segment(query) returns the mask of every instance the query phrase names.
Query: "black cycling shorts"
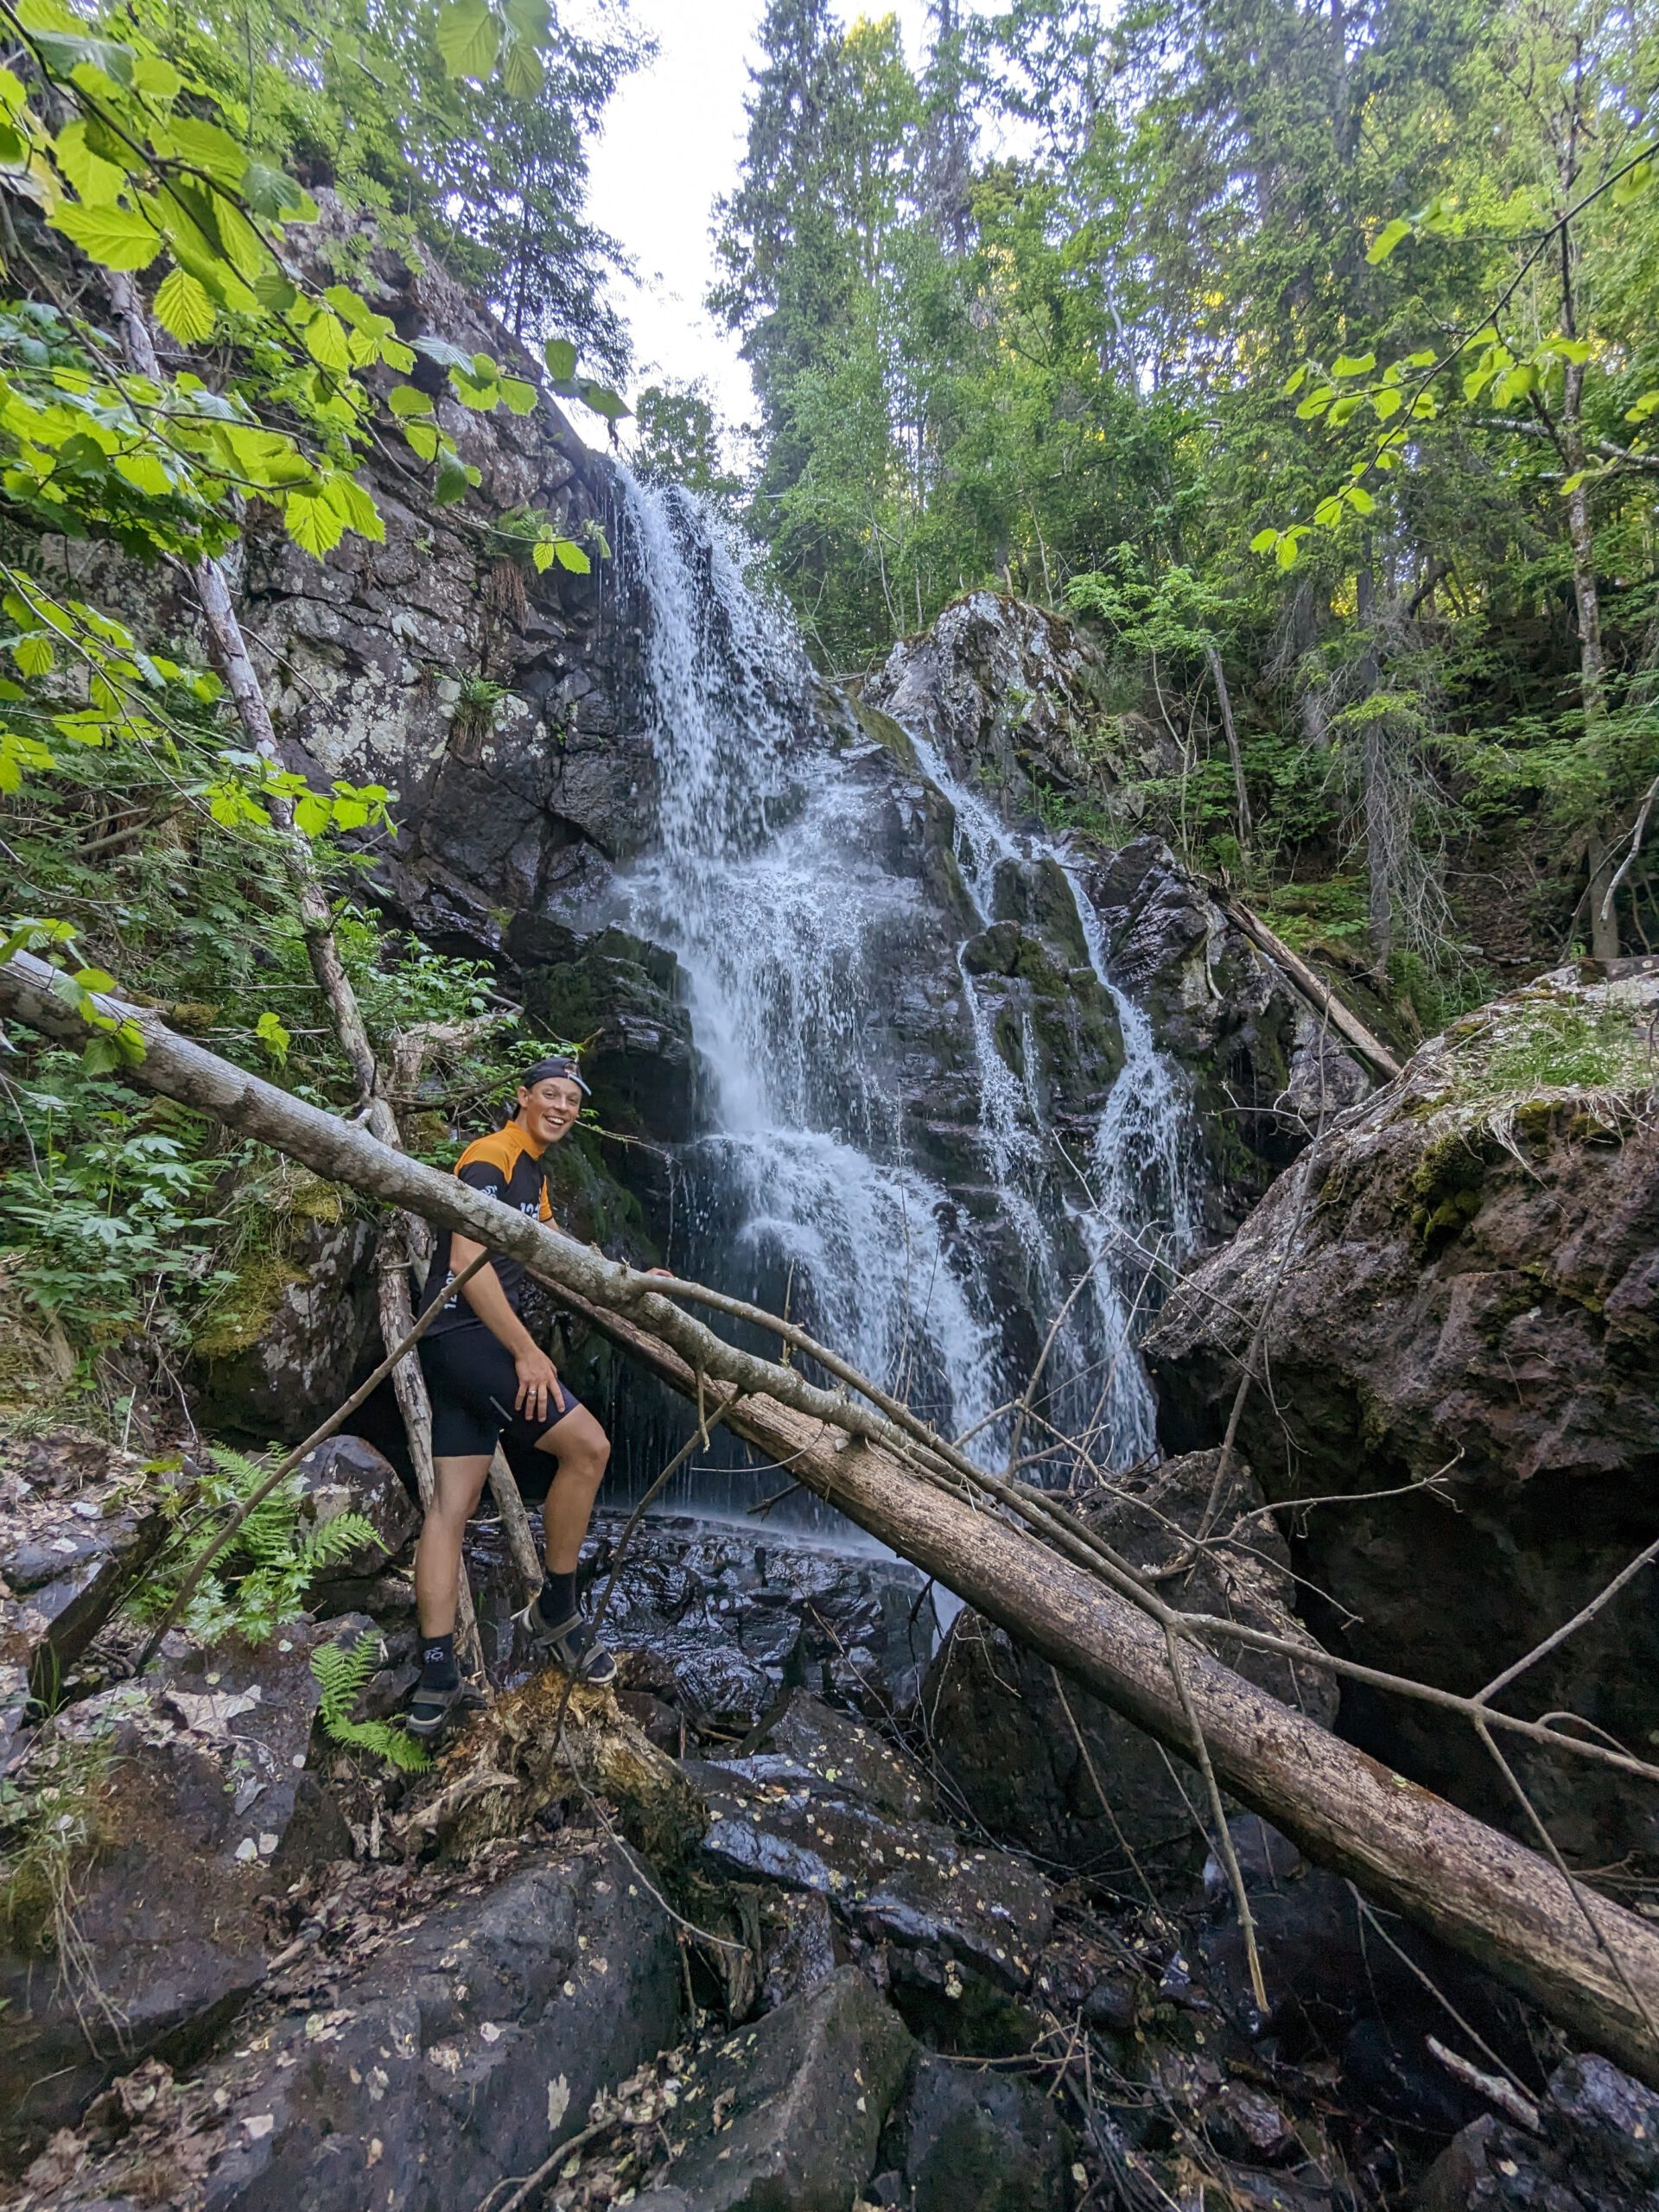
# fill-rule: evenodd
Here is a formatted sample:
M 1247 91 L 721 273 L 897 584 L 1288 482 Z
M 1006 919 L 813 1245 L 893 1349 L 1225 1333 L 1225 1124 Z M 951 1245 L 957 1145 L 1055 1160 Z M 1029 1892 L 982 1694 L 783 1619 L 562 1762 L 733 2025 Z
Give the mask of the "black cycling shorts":
M 446 1329 L 420 1340 L 418 1353 L 432 1407 L 432 1444 L 435 1459 L 491 1453 L 499 1440 L 507 1447 L 530 1448 L 581 1404 L 560 1382 L 549 1398 L 546 1417 L 539 1421 L 513 1410 L 519 1386 L 513 1357 L 482 1322 Z

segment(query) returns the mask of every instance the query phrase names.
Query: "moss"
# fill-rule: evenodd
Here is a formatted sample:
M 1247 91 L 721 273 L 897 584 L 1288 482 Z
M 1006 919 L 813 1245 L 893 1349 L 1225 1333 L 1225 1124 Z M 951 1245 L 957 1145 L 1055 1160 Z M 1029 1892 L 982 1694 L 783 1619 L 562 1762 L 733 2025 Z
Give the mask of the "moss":
M 247 1251 L 232 1272 L 232 1279 L 214 1300 L 208 1319 L 194 1332 L 194 1350 L 204 1360 L 229 1359 L 253 1349 L 269 1332 L 289 1287 L 305 1284 L 306 1276 L 282 1251 L 268 1249 Z
M 1459 1231 L 1480 1210 L 1487 1166 L 1482 1151 L 1465 1133 L 1453 1129 L 1429 1143 L 1409 1179 L 1412 1230 L 1425 1246 Z
M 171 1027 L 187 1035 L 202 1035 L 211 1030 L 219 1021 L 222 1009 L 218 1005 L 207 1002 L 181 1001 L 167 1006 L 166 1012 Z

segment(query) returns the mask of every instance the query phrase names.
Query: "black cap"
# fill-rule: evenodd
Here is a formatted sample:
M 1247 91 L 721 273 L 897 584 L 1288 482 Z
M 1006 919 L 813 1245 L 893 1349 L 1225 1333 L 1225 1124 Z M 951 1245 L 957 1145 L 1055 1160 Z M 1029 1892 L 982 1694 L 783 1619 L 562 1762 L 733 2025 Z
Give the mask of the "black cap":
M 582 1077 L 574 1059 L 564 1054 L 543 1058 L 527 1070 L 520 1077 L 521 1088 L 529 1089 L 543 1080 L 561 1079 L 574 1082 L 584 1095 L 590 1095 L 589 1087 Z

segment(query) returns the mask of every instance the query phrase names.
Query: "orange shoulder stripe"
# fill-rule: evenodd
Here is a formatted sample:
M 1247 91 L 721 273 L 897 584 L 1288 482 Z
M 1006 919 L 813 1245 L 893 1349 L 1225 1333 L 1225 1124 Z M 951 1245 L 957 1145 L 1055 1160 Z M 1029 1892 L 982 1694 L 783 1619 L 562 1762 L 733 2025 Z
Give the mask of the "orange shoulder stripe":
M 466 1147 L 456 1162 L 454 1171 L 458 1174 L 464 1166 L 481 1161 L 499 1168 L 505 1174 L 511 1176 L 523 1147 L 512 1141 L 516 1134 L 509 1127 L 479 1138 Z

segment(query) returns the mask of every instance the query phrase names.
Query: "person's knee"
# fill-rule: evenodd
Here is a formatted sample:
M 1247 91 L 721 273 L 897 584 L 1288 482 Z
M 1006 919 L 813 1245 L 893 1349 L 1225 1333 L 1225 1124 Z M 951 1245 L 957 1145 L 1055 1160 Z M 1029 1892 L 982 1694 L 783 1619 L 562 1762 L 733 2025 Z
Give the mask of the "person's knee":
M 611 1452 L 610 1440 L 596 1421 L 589 1421 L 575 1436 L 562 1440 L 559 1453 L 559 1473 L 596 1485 L 603 1478 Z

